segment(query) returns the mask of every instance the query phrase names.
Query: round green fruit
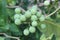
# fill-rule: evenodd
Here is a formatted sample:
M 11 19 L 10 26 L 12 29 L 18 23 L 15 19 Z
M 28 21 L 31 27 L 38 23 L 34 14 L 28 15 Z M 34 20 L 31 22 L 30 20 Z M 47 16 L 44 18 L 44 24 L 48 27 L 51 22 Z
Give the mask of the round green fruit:
M 23 33 L 25 36 L 29 35 L 29 30 L 27 29 L 26 28 L 23 32 Z
M 37 5 L 35 5 L 31 7 L 33 8 L 31 9 L 37 10 L 38 9 Z
M 15 14 L 14 17 L 14 19 L 20 19 L 20 15 L 19 14 Z
M 46 24 L 41 24 L 41 28 L 44 29 L 46 28 Z
M 15 8 L 15 13 L 19 14 L 21 11 L 21 9 L 19 8 Z
M 35 33 L 36 29 L 36 28 L 31 26 L 29 29 L 29 30 L 31 33 Z
M 40 17 L 42 14 L 42 12 L 37 12 L 36 15 L 38 17 Z
M 30 11 L 31 11 L 32 14 L 36 14 L 37 10 L 37 6 L 36 5 L 32 7 Z
M 31 18 L 32 21 L 36 21 L 37 20 L 37 16 L 36 15 L 32 15 Z
M 21 21 L 26 21 L 26 19 L 25 15 L 21 15 L 20 18 Z
M 30 11 L 26 11 L 25 14 L 25 15 L 26 18 L 30 18 L 31 16 L 31 12 Z
M 16 25 L 20 25 L 21 23 L 20 19 L 15 19 L 15 23 Z
M 43 15 L 38 19 L 41 21 L 45 21 L 45 16 Z
M 46 0 L 45 2 L 44 0 L 44 5 L 46 6 L 50 5 L 50 1 Z
M 31 9 L 31 12 L 33 15 L 36 14 L 37 11 L 33 9 Z
M 32 26 L 35 26 L 33 27 L 37 26 L 38 22 L 37 24 L 37 21 L 34 21 L 32 22 Z

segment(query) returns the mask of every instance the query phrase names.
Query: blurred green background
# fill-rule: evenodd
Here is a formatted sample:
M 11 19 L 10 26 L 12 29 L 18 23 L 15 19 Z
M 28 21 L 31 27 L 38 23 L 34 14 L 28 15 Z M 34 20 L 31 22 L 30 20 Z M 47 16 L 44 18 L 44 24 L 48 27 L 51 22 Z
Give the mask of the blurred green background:
M 25 10 L 27 10 L 29 6 L 31 6 L 36 4 L 39 5 L 37 4 L 43 5 L 39 3 L 42 3 L 46 0 L 41 1 L 43 0 L 36 1 L 38 0 L 0 0 L 0 33 L 5 33 L 11 36 L 21 37 L 20 38 L 21 40 L 25 40 L 23 39 L 28 40 L 39 40 L 41 35 L 43 34 L 41 33 L 45 33 L 47 37 L 51 35 L 53 32 L 56 38 L 56 40 L 60 40 L 60 10 L 58 10 L 55 14 L 51 16 L 51 19 L 49 19 L 44 22 L 47 26 L 43 31 L 40 27 L 37 27 L 37 32 L 33 34 L 30 34 L 29 37 L 24 36 L 22 32 L 23 30 L 24 29 L 25 29 L 26 26 L 27 28 L 28 24 L 23 24 L 18 26 L 14 24 L 14 20 L 13 17 L 15 13 L 14 10 L 15 9 L 14 6 L 19 6 L 23 8 Z M 60 1 L 56 0 L 53 2 L 52 0 L 51 3 L 49 6 L 45 7 L 46 6 L 38 6 L 42 11 L 43 9 L 43 14 L 49 14 L 56 10 L 59 6 L 60 8 L 59 3 Z M 5 40 L 3 39 L 1 38 L 0 40 Z M 55 40 L 55 38 L 51 39 L 54 40 Z M 10 39 L 6 39 L 6 40 L 10 40 Z M 15 40 L 13 39 L 11 39 L 11 40 Z M 8 7 L 7 8 L 7 6 L 8 6 Z M 32 37 L 33 37 L 33 38 L 32 39 Z M 25 26 L 25 27 L 24 27 L 24 26 Z

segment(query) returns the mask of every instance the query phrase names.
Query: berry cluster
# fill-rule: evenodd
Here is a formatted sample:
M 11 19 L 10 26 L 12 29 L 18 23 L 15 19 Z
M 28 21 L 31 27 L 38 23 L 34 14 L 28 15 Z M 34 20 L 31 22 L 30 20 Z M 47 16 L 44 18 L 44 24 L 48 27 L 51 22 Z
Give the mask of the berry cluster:
M 37 10 L 39 8 L 35 5 L 30 8 L 29 10 L 25 11 L 25 13 L 22 13 L 22 12 L 20 8 L 15 8 L 15 12 L 16 14 L 14 15 L 14 21 L 16 25 L 19 25 L 25 22 L 27 22 L 28 23 L 29 22 L 29 25 L 30 27 L 25 29 L 24 28 L 23 34 L 26 35 L 26 36 L 29 35 L 29 33 L 35 33 L 36 30 L 36 26 L 38 26 L 38 23 L 39 21 L 42 22 L 45 21 L 45 16 L 42 13 L 42 12 Z M 41 28 L 44 29 L 46 27 L 45 24 L 41 24 Z M 30 20 L 28 21 L 28 20 Z

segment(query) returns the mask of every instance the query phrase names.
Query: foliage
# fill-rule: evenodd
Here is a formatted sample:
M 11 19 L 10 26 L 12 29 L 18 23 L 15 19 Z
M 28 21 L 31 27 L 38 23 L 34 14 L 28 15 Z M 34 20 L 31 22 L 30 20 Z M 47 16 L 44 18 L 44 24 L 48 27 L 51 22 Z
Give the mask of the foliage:
M 0 31 L 1 37 L 0 35 L 0 40 L 17 40 L 15 39 L 20 40 L 59 40 L 60 38 L 60 31 L 59 33 L 60 27 L 60 9 L 59 11 L 60 7 L 58 2 L 60 2 L 60 1 L 56 0 L 55 1 L 51 0 L 52 1 L 47 0 L 49 1 L 43 0 L 44 1 L 40 0 L 0 0 Z

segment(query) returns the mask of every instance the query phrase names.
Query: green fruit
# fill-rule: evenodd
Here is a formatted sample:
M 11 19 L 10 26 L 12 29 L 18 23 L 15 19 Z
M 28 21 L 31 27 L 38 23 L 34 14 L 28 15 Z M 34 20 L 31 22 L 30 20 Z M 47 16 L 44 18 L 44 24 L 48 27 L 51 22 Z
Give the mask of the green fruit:
M 20 19 L 20 15 L 19 14 L 15 14 L 14 17 L 14 19 Z
M 31 12 L 30 11 L 26 11 L 25 14 L 25 15 L 26 18 L 30 18 L 31 16 Z
M 37 5 L 35 5 L 31 7 L 33 8 L 31 9 L 37 10 L 38 9 Z
M 37 24 L 37 21 L 34 21 L 32 22 L 32 26 L 35 26 L 33 27 L 37 26 L 38 22 Z
M 21 9 L 19 8 L 15 8 L 15 13 L 19 14 L 21 11 Z
M 36 30 L 34 26 L 33 28 L 32 25 L 29 29 L 29 30 L 31 33 L 35 33 Z
M 43 29 L 46 28 L 46 24 L 41 24 L 41 28 Z
M 30 11 L 31 11 L 32 14 L 36 14 L 37 10 L 37 6 L 36 5 L 32 7 Z
M 36 15 L 38 17 L 39 17 L 43 14 L 41 12 L 37 12 Z
M 36 14 L 37 11 L 33 9 L 31 9 L 31 12 L 33 15 Z
M 25 15 L 21 15 L 20 18 L 21 21 L 26 21 L 26 19 Z
M 31 18 L 32 21 L 36 21 L 37 20 L 37 16 L 36 15 L 32 15 Z
M 44 5 L 46 6 L 50 5 L 50 1 L 46 0 L 45 2 L 44 0 Z
M 23 33 L 25 36 L 29 35 L 29 30 L 27 29 L 26 28 L 23 32 Z
M 20 19 L 15 19 L 15 23 L 16 25 L 20 25 L 21 23 Z
M 43 15 L 38 19 L 41 21 L 45 21 L 45 16 Z

